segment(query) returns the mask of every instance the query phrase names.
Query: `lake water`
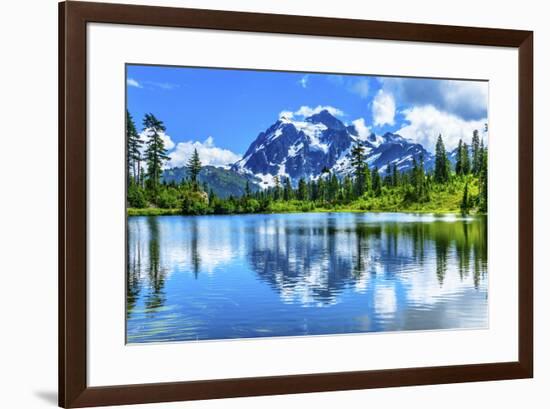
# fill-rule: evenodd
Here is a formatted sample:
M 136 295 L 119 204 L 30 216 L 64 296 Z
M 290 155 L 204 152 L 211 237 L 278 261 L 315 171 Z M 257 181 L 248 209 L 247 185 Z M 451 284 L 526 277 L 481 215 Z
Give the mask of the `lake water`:
M 488 327 L 486 217 L 437 216 L 422 214 L 372 213 L 307 213 L 257 215 L 128 217 L 127 325 L 127 342 L 133 343 L 355 333 L 390 331 L 483 328 Z

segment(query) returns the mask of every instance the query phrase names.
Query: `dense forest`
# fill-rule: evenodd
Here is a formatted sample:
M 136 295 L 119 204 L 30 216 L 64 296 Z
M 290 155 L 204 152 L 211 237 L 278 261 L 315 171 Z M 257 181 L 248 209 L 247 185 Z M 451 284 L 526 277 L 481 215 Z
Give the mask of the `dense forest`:
M 415 158 L 411 170 L 402 173 L 396 166 L 388 164 L 382 173 L 375 167 L 371 169 L 365 160 L 365 147 L 358 141 L 351 150 L 353 173 L 342 178 L 326 169 L 316 180 L 300 180 L 293 184 L 289 178 L 275 176 L 275 186 L 262 190 L 254 189 L 247 183 L 244 195 L 237 197 L 231 196 L 224 198 L 217 196 L 207 184 L 198 182 L 198 176 L 202 168 L 201 160 L 196 149 L 186 165 L 190 176 L 179 183 L 162 181 L 163 168 L 169 158 L 161 135 L 166 129 L 163 123 L 152 114 L 146 114 L 143 120 L 143 130 L 148 133 L 145 142 L 140 138 L 134 120 L 127 111 L 126 139 L 127 143 L 127 203 L 129 215 L 183 214 L 188 215 L 291 212 L 330 211 L 408 211 L 441 213 L 452 212 L 466 214 L 487 212 L 488 175 L 487 170 L 487 150 L 479 136 L 479 132 L 474 130 L 470 146 L 461 140 L 457 148 L 455 164 L 451 164 L 441 135 L 439 135 L 435 148 L 435 165 L 433 170 L 426 171 L 423 157 Z

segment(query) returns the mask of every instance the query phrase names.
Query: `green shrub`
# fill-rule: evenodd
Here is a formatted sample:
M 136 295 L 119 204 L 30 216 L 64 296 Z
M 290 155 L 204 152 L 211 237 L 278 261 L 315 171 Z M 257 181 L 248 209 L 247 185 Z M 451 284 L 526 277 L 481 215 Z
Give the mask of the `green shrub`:
M 182 196 L 182 213 L 190 215 L 200 215 L 208 213 L 209 207 L 208 199 L 208 195 L 204 192 L 200 191 L 185 191 Z
M 129 207 L 136 208 L 143 208 L 147 207 L 147 201 L 143 189 L 138 186 L 134 184 L 129 184 L 127 192 L 127 199 Z

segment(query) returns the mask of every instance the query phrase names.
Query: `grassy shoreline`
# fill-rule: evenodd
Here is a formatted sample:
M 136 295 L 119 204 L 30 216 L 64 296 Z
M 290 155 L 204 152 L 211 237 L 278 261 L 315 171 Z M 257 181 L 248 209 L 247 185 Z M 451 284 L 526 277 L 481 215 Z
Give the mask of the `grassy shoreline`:
M 353 207 L 331 208 L 323 208 L 321 207 L 306 211 L 299 209 L 277 210 L 263 212 L 245 213 L 217 214 L 213 213 L 205 214 L 210 216 L 221 215 L 238 215 L 261 214 L 278 214 L 313 213 L 415 213 L 440 215 L 451 214 L 461 214 L 460 210 L 440 209 L 401 209 L 397 210 L 393 209 L 371 209 L 367 210 Z M 195 215 L 184 214 L 178 209 L 142 208 L 144 209 L 132 208 L 127 208 L 127 214 L 129 217 L 138 216 L 193 216 Z M 470 215 L 486 215 L 486 213 L 476 213 Z

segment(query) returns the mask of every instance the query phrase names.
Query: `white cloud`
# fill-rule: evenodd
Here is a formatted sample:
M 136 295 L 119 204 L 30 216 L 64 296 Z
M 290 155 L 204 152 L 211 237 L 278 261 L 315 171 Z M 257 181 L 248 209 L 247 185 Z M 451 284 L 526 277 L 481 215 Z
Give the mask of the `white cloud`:
M 358 95 L 362 98 L 367 98 L 369 94 L 369 90 L 370 88 L 368 80 L 363 78 L 364 79 L 360 79 L 355 82 L 350 86 L 350 90 L 354 93 Z
M 486 118 L 478 120 L 472 120 L 468 121 L 450 113 L 439 111 L 436 107 L 429 105 L 424 106 L 418 106 L 402 111 L 405 119 L 409 124 L 404 126 L 396 132 L 402 136 L 421 144 L 428 150 L 433 152 L 438 135 L 441 134 L 447 150 L 452 150 L 457 146 L 460 139 L 469 144 L 470 144 L 473 131 L 476 129 L 483 135 L 484 125 L 488 122 Z
M 170 159 L 167 167 L 185 166 L 189 160 L 195 149 L 196 149 L 200 157 L 202 165 L 223 166 L 234 163 L 242 157 L 229 150 L 221 148 L 215 146 L 214 139 L 211 135 L 204 142 L 194 141 L 181 142 L 177 144 L 173 152 L 169 153 Z
M 353 121 L 352 122 L 352 123 L 357 131 L 360 139 L 364 140 L 365 138 L 366 140 L 371 133 L 371 131 L 369 128 L 365 123 L 364 118 L 360 118 Z
M 386 124 L 390 125 L 394 125 L 395 113 L 396 106 L 394 98 L 392 94 L 381 89 L 379 90 L 372 103 L 372 110 L 374 125 L 377 126 L 382 126 Z
M 290 120 L 291 119 L 293 118 L 294 114 L 293 112 L 289 111 L 281 111 L 279 115 L 279 119 L 285 118 Z
M 315 114 L 319 113 L 324 110 L 327 110 L 331 115 L 336 116 L 343 116 L 344 112 L 337 108 L 330 106 L 319 106 L 312 108 L 308 106 L 301 106 L 294 114 L 299 116 L 308 117 Z
M 472 120 L 471 116 L 478 112 L 486 113 L 488 101 L 488 86 L 486 82 L 472 81 L 446 81 L 441 84 L 441 87 L 446 108 L 451 112 L 460 114 Z
M 127 85 L 131 87 L 150 89 L 172 90 L 180 87 L 179 84 L 164 82 L 146 81 L 139 82 L 132 78 L 128 77 L 126 81 Z
M 180 87 L 180 85 L 178 84 L 165 82 L 147 81 L 142 82 L 146 85 L 150 86 L 152 88 L 159 88 L 163 90 L 172 90 Z
M 379 78 L 384 90 L 393 94 L 402 106 L 417 106 L 432 105 L 439 110 L 451 113 L 466 120 L 477 120 L 487 116 L 488 94 L 488 83 L 484 81 L 451 80 L 412 78 Z
M 141 84 L 136 80 L 132 78 L 127 78 L 127 80 L 126 82 L 128 86 L 139 88 L 143 88 Z
M 309 77 L 308 75 L 304 75 L 299 81 L 300 85 L 304 88 L 307 88 Z

